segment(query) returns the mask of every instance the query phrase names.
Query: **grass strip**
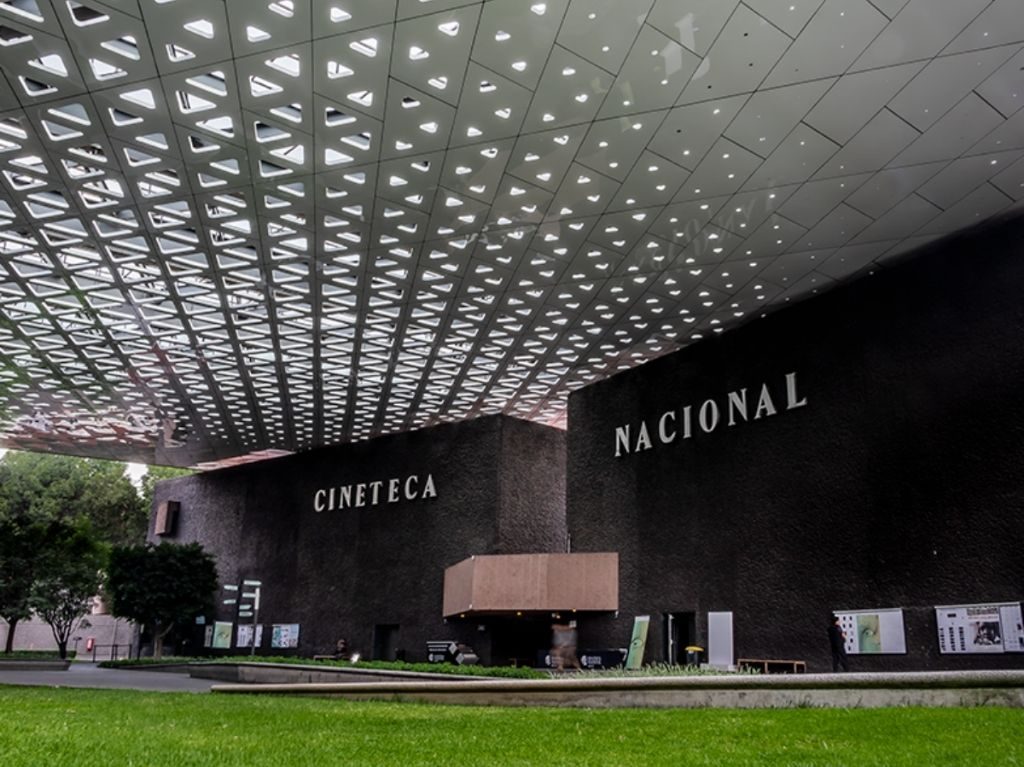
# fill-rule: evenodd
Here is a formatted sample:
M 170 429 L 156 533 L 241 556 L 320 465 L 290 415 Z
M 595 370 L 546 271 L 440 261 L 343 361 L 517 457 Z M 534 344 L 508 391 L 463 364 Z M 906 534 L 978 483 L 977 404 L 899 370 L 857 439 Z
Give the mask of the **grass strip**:
M 663 765 L 884 765 L 891 766 L 1024 764 L 1024 710 L 994 708 L 952 709 L 884 709 L 686 710 L 481 708 L 389 703 L 359 703 L 313 698 L 286 698 L 121 691 L 0 687 L 0 752 L 5 767 L 96 767 L 144 765 L 148 767 L 232 766 L 421 765 L 615 765 L 619 767 Z

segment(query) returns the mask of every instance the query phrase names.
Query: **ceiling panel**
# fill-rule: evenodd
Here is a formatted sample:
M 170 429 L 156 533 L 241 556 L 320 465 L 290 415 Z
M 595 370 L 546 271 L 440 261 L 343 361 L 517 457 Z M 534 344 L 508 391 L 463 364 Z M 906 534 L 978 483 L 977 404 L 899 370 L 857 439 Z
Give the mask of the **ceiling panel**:
M 765 82 L 767 88 L 843 74 L 864 50 L 887 25 L 888 19 L 866 0 L 826 0 L 811 20 L 781 58 Z
M 566 397 L 574 389 L 863 275 L 938 237 L 1014 209 L 1024 197 L 1024 17 L 1014 0 L 720 0 L 616 2 L 612 0 L 139 0 L 0 3 L 0 445 L 184 465 L 348 441 L 496 412 L 563 426 Z

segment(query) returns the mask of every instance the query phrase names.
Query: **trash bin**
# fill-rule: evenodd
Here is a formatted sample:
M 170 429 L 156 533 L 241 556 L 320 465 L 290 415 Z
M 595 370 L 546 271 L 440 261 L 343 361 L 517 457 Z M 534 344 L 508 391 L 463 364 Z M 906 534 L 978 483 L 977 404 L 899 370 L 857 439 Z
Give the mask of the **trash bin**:
M 685 648 L 686 654 L 686 664 L 689 666 L 701 666 L 704 648 L 697 646 L 688 646 Z

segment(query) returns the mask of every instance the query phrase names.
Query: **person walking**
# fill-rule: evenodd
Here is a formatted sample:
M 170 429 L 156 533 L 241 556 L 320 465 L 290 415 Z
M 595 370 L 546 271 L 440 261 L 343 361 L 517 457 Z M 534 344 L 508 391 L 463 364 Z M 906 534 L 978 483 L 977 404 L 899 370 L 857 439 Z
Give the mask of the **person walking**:
M 564 671 L 567 666 L 580 670 L 580 665 L 576 651 L 576 632 L 575 621 L 568 624 L 556 623 L 552 625 L 552 635 L 551 664 L 555 671 Z
M 841 670 L 845 672 L 849 671 L 847 656 L 845 645 L 845 635 L 840 625 L 839 619 L 834 613 L 830 617 L 830 624 L 828 630 L 828 635 L 831 651 L 833 672 L 837 672 Z

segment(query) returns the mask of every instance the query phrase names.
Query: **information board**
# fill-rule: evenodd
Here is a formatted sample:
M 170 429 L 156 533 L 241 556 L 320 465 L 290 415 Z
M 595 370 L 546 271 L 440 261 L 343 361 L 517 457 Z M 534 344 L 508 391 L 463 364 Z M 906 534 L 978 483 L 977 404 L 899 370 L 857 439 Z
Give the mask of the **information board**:
M 298 644 L 300 624 L 273 624 L 272 629 L 271 646 L 274 648 L 297 648 Z
M 230 622 L 222 622 L 218 621 L 214 623 L 211 647 L 219 649 L 230 649 L 233 630 L 233 624 Z
M 237 630 L 236 647 L 241 648 L 252 648 L 253 624 L 239 624 Z M 262 647 L 263 642 L 263 624 L 256 625 L 256 648 Z
M 994 654 L 1010 652 L 1024 652 L 1024 621 L 1020 602 L 999 603 L 949 606 L 939 606 L 935 608 L 940 654 Z
M 851 655 L 862 654 L 906 654 L 906 645 L 903 612 L 901 608 L 865 610 L 836 610 L 835 614 L 839 619 L 844 634 L 846 652 Z

